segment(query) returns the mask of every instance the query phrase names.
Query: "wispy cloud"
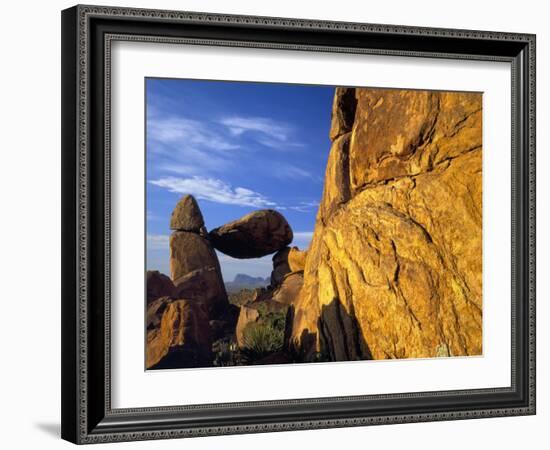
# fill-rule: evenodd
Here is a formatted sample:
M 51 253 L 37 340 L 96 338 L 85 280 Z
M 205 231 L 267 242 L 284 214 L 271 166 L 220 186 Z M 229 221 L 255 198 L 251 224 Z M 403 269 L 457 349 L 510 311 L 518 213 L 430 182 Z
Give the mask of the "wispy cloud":
M 147 130 L 149 139 L 164 144 L 175 144 L 187 147 L 204 148 L 217 151 L 234 150 L 241 146 L 227 137 L 222 133 L 216 130 L 214 126 L 205 122 L 185 118 L 177 116 L 155 116 L 148 120 L 148 125 Z
M 272 208 L 278 205 L 260 193 L 254 191 L 243 187 L 234 187 L 227 183 L 219 179 L 197 176 L 187 178 L 167 177 L 149 181 L 152 184 L 166 189 L 173 193 L 184 194 L 191 194 L 200 199 L 223 204 L 254 207 L 261 208 L 270 207 Z
M 276 162 L 270 165 L 273 169 L 270 174 L 274 177 L 278 179 L 285 180 L 299 180 L 308 179 L 317 182 L 323 182 L 322 178 L 301 167 L 296 166 L 296 165 L 284 162 Z
M 169 235 L 151 234 L 147 234 L 147 246 L 148 250 L 168 250 L 169 242 Z
M 310 212 L 316 210 L 319 206 L 319 202 L 315 201 L 311 201 L 307 202 L 302 201 L 296 205 L 286 207 L 288 208 L 288 209 L 299 212 L 305 212 L 303 213 Z
M 237 137 L 248 134 L 261 145 L 276 149 L 285 149 L 285 147 L 291 147 L 302 146 L 302 144 L 293 138 L 294 128 L 289 124 L 262 117 L 250 117 L 233 116 L 222 118 L 219 122 L 226 127 L 231 135 Z
M 189 194 L 193 195 L 198 199 L 209 201 L 221 204 L 260 208 L 271 208 L 283 211 L 290 210 L 303 213 L 308 213 L 316 210 L 320 204 L 316 201 L 302 201 L 294 205 L 281 205 L 258 192 L 244 187 L 234 187 L 230 184 L 220 179 L 200 176 L 194 176 L 182 178 L 172 176 L 162 177 L 158 179 L 148 180 L 150 184 L 166 189 L 170 192 L 185 195 Z M 181 171 L 185 173 L 185 168 Z
M 152 211 L 148 210 L 146 213 L 146 220 L 149 221 L 158 220 L 160 217 L 153 213 Z
M 157 114 L 148 120 L 147 131 L 149 167 L 156 172 L 183 175 L 195 175 L 209 173 L 222 173 L 234 165 L 234 151 L 241 148 L 234 138 L 230 137 L 225 129 L 218 124 L 202 121 L 193 120 L 178 116 Z
M 239 136 L 246 132 L 253 131 L 259 132 L 280 141 L 285 141 L 288 137 L 291 130 L 289 126 L 282 124 L 271 119 L 258 117 L 242 117 L 235 116 L 224 118 L 219 121 L 228 128 L 232 135 Z

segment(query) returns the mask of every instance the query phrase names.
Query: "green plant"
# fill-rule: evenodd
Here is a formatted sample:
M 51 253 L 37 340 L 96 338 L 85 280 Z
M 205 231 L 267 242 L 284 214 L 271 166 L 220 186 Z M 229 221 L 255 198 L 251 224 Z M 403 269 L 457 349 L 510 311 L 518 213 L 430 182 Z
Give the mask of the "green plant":
M 213 365 L 218 367 L 239 365 L 239 357 L 238 348 L 236 343 L 230 339 L 225 338 L 215 341 L 212 346 L 212 350 L 214 355 Z
M 243 335 L 244 346 L 243 355 L 247 360 L 251 361 L 259 359 L 272 353 L 278 352 L 282 349 L 284 341 L 284 327 L 275 327 L 271 322 L 257 322 L 249 324 L 244 330 Z

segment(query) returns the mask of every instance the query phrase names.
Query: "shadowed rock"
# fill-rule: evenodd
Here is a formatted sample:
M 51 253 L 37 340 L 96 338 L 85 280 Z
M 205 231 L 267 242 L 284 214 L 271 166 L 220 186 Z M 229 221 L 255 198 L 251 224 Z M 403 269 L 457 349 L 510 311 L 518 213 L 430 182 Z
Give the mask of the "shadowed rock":
M 293 233 L 285 218 L 275 210 L 258 210 L 210 231 L 209 236 L 210 241 L 216 249 L 234 258 L 258 258 L 273 253 L 285 247 L 292 241 Z
M 169 297 L 172 296 L 174 287 L 172 282 L 169 277 L 163 274 L 158 271 L 147 271 L 146 280 L 147 299 L 147 303 L 149 303 L 156 299 L 160 297 L 167 296 Z
M 351 132 L 340 136 L 333 141 L 329 155 L 325 172 L 325 180 L 322 198 L 319 209 L 319 218 L 322 222 L 326 218 L 331 216 L 340 206 L 350 200 L 351 195 L 350 190 L 349 157 L 349 149 L 351 136 Z
M 165 368 L 197 367 L 210 365 L 212 359 L 211 350 L 211 340 L 207 309 L 202 303 L 182 299 L 169 302 L 162 315 L 160 327 L 148 331 L 146 351 L 146 368 Z
M 288 257 L 290 250 L 289 246 L 274 254 L 272 260 L 273 264 L 273 268 L 270 279 L 270 283 L 273 288 L 279 285 L 282 281 L 285 275 L 291 271 L 288 262 Z
M 351 131 L 353 126 L 357 101 L 355 97 L 355 88 L 340 87 L 335 88 L 331 121 L 331 126 L 329 134 L 331 140 L 334 140 L 340 136 Z
M 162 316 L 166 308 L 172 301 L 171 297 L 164 296 L 156 299 L 147 305 L 147 330 L 152 330 L 159 327 L 161 322 Z
M 271 297 L 273 301 L 287 305 L 293 304 L 297 302 L 303 283 L 303 272 L 292 272 L 285 275 L 280 285 L 272 292 Z
M 170 229 L 178 231 L 186 231 L 199 233 L 204 225 L 203 217 L 195 198 L 191 195 L 186 195 L 178 202 L 172 214 L 170 222 Z

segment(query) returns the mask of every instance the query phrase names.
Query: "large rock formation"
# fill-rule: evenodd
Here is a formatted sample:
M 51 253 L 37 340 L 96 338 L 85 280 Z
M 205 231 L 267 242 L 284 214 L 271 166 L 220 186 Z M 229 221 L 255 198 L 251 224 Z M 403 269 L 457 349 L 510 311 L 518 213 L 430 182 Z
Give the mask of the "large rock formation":
M 330 136 L 333 142 L 326 169 L 324 190 L 313 237 L 305 263 L 304 284 L 293 313 L 291 344 L 306 360 L 313 360 L 320 354 L 330 360 L 430 357 L 445 355 L 480 355 L 482 349 L 482 172 L 481 94 L 375 89 L 346 89 L 336 91 Z
M 157 272 L 147 272 L 147 328 L 146 367 L 154 369 L 163 368 L 194 367 L 208 366 L 212 364 L 212 354 L 211 350 L 212 338 L 234 329 L 238 312 L 238 308 L 229 304 L 216 254 L 205 235 L 203 217 L 193 196 L 185 196 L 178 203 L 172 216 L 170 226 L 174 230 L 170 238 L 170 263 L 171 279 Z M 215 325 L 216 331 L 212 330 L 211 323 Z
M 225 311 L 229 305 L 223 282 L 216 267 L 211 266 L 207 266 L 192 271 L 174 281 L 174 292 L 173 296 L 177 299 L 182 298 L 204 303 L 211 317 L 216 317 Z
M 204 304 L 195 301 L 185 300 L 177 300 L 168 303 L 162 315 L 160 326 L 149 331 L 147 335 L 146 358 L 146 368 L 169 368 L 198 367 L 210 365 L 212 359 L 210 330 L 208 320 L 208 312 Z
M 170 271 L 171 279 L 174 281 L 184 276 L 193 271 L 209 267 L 219 268 L 219 263 L 217 257 L 212 247 L 207 240 L 198 234 L 192 232 L 174 231 L 171 235 L 169 240 L 170 260 Z
M 287 246 L 293 240 L 293 233 L 285 218 L 275 210 L 258 210 L 210 231 L 209 240 L 216 249 L 234 258 L 258 258 L 273 253 Z

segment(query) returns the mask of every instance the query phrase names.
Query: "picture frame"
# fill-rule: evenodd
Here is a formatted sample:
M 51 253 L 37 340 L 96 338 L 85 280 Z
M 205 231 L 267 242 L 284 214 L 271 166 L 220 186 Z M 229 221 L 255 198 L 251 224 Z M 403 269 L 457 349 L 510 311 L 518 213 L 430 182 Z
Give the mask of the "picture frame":
M 79 5 L 62 11 L 62 438 L 77 444 L 371 425 L 535 414 L 535 35 L 525 34 L 352 23 Z M 111 378 L 113 367 L 111 351 L 111 293 L 110 250 L 111 246 L 110 155 L 111 44 L 118 40 L 171 44 L 185 42 L 193 45 L 287 50 L 427 58 L 505 62 L 511 65 L 511 230 L 511 384 L 505 387 L 350 396 L 341 396 L 243 402 L 124 408 L 112 408 Z

